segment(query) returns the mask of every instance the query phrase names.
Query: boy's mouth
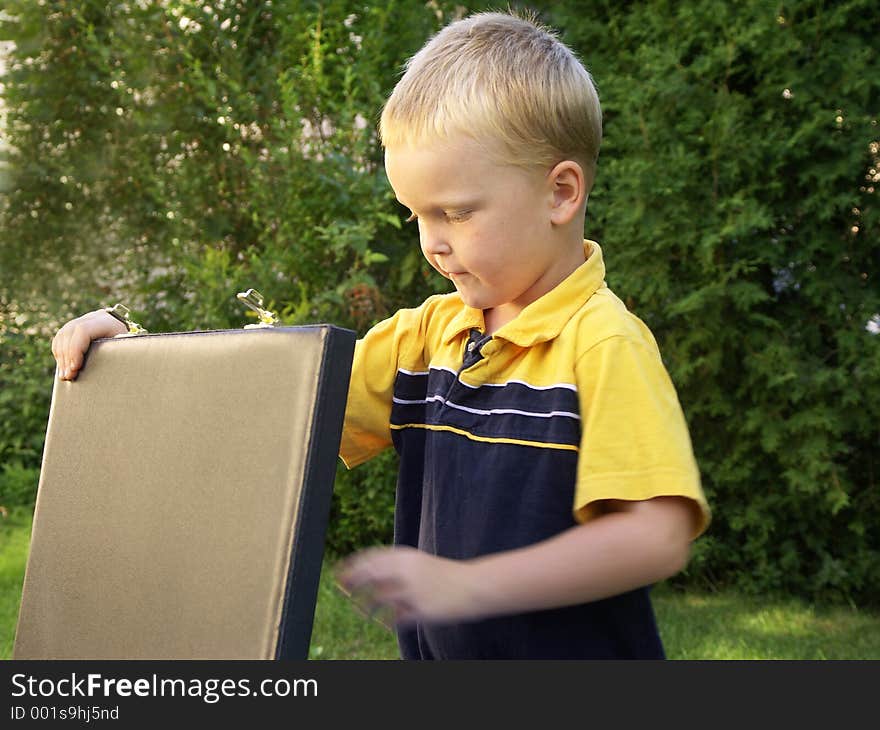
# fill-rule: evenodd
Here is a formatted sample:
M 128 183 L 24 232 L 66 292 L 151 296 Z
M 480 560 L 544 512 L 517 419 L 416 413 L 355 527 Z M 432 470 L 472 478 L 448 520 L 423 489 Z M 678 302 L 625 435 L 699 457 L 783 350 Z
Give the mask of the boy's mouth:
M 443 276 L 448 279 L 452 279 L 454 277 L 459 277 L 464 275 L 468 272 L 462 271 L 450 271 L 446 269 L 438 263 L 434 263 L 434 268 Z

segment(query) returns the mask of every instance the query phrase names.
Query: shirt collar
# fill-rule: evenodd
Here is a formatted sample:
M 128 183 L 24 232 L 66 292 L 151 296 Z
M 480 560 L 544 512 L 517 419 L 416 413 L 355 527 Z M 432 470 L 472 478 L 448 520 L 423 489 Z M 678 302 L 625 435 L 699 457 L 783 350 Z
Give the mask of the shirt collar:
M 575 313 L 604 284 L 605 270 L 601 248 L 595 241 L 584 240 L 585 262 L 554 288 L 524 308 L 518 316 L 497 330 L 492 337 L 507 340 L 523 348 L 555 338 Z M 475 328 L 485 332 L 485 325 L 482 310 L 463 305 L 458 313 L 443 330 L 443 341 L 448 342 L 465 331 Z

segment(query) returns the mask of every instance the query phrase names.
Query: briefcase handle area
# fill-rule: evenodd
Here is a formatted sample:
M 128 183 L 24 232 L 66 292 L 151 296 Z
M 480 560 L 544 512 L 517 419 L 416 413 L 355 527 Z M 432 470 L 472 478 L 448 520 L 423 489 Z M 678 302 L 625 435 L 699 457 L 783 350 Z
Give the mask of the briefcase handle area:
M 280 320 L 276 313 L 264 307 L 264 299 L 261 293 L 251 287 L 244 292 L 236 293 L 236 299 L 250 309 L 256 312 L 259 322 L 244 325 L 244 329 L 274 327 Z M 148 334 L 147 330 L 132 319 L 130 309 L 122 303 L 117 303 L 111 307 L 105 307 L 104 310 L 127 327 L 127 332 L 114 336 L 118 338 Z
M 263 307 L 264 302 L 263 297 L 259 292 L 252 288 L 244 292 L 237 293 L 236 298 L 249 308 L 257 313 L 260 322 L 244 325 L 244 329 L 271 327 L 275 326 L 279 322 L 279 318 L 274 312 Z

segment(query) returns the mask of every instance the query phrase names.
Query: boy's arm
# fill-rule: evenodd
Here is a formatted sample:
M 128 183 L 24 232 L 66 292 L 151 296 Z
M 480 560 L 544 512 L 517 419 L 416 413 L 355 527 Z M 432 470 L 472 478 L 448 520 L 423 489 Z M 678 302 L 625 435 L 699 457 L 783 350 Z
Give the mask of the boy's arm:
M 629 502 L 610 501 L 605 504 L 606 513 L 537 544 L 466 561 L 439 558 L 411 548 L 376 548 L 356 555 L 347 562 L 340 577 L 345 588 L 360 596 L 373 609 L 390 608 L 399 623 L 470 621 L 493 616 L 567 606 L 606 598 L 668 578 L 685 567 L 695 526 L 695 512 L 690 500 L 680 497 L 658 497 L 650 500 Z
M 565 606 L 603 599 L 664 580 L 686 567 L 695 526 L 693 505 L 686 498 L 671 496 L 631 502 L 615 501 L 606 504 L 607 513 L 585 524 L 578 525 L 541 543 L 521 549 L 484 557 L 473 562 L 479 589 L 478 603 L 491 614 L 517 612 Z
M 51 349 L 56 360 L 59 378 L 63 380 L 73 380 L 83 365 L 84 357 L 92 340 L 107 337 L 112 337 L 127 331 L 125 325 L 102 309 L 87 313 L 64 324 L 54 336 Z

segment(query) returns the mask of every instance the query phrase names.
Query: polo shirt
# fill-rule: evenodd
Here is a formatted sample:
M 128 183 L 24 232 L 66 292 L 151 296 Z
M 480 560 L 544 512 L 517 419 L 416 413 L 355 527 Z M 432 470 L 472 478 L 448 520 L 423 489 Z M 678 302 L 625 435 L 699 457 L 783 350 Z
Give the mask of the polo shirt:
M 694 538 L 706 528 L 710 518 L 682 409 L 651 332 L 606 285 L 602 250 L 596 242 L 584 241 L 585 262 L 556 287 L 523 309 L 517 317 L 486 337 L 483 311 L 466 306 L 457 293 L 429 297 L 419 308 L 402 310 L 372 328 L 356 345 L 340 455 L 350 469 L 393 445 L 400 457 L 395 513 L 395 544 L 412 546 L 444 558 L 465 559 L 531 545 L 599 516 L 602 499 L 643 500 L 668 494 L 690 498 L 698 515 Z M 444 626 L 420 625 L 397 633 L 403 658 L 444 659 L 495 658 L 663 658 L 663 650 L 646 587 L 610 598 L 580 605 Z

